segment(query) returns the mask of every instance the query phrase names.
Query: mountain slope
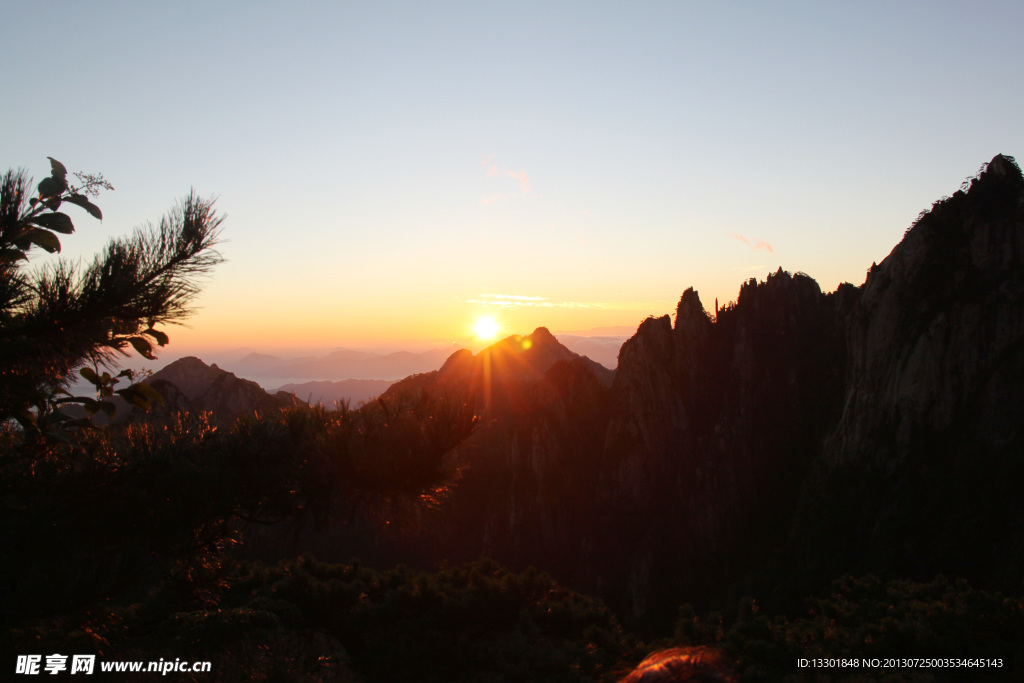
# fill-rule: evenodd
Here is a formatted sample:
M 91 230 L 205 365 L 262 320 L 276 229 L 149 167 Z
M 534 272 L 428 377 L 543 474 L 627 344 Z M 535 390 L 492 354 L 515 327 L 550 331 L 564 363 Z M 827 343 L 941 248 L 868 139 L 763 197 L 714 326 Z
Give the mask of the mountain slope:
M 630 596 L 635 613 L 651 608 L 649 596 L 715 595 L 731 589 L 793 597 L 844 572 L 876 572 L 924 578 L 943 571 L 1005 588 L 1018 580 L 1024 535 L 1024 509 L 1016 492 L 1024 482 L 1021 419 L 1024 415 L 1024 248 L 1024 181 L 1013 160 L 997 155 L 982 175 L 924 216 L 859 289 L 845 284 L 832 294 L 822 294 L 811 278 L 781 272 L 743 286 L 737 303 L 710 321 L 692 290 L 682 296 L 674 329 L 666 318 L 646 321 L 623 349 L 614 389 L 616 404 L 609 426 L 608 457 L 617 466 L 606 475 L 615 505 L 635 507 L 648 528 L 634 536 L 620 581 L 635 587 Z
M 209 366 L 196 357 L 186 357 L 175 361 L 151 376 L 149 383 L 164 395 L 166 405 L 152 417 L 157 417 L 171 410 L 186 410 L 209 413 L 217 424 L 229 424 L 241 415 L 258 411 L 273 410 L 291 406 L 299 402 L 295 396 L 282 392 L 270 394 L 253 381 L 239 378 L 215 365 Z
M 997 155 L 981 175 L 924 214 L 890 255 L 871 271 L 848 321 L 849 358 L 842 416 L 829 439 L 793 535 L 832 549 L 804 570 L 826 573 L 838 564 L 920 577 L 940 571 L 1003 587 L 1018 586 L 1024 549 L 1024 515 L 1019 492 L 1024 480 L 1024 304 L 1024 179 L 1012 159 Z M 847 540 L 843 545 L 828 541 L 827 537 L 842 529 Z

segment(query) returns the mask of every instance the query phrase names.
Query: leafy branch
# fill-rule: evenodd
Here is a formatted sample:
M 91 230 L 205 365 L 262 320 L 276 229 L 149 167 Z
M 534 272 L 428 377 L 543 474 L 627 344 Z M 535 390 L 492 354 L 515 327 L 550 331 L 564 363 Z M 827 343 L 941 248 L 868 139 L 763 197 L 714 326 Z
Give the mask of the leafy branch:
M 24 170 L 7 172 L 0 185 L 0 359 L 0 420 L 13 416 L 25 426 L 35 428 L 35 418 L 44 416 L 53 400 L 82 402 L 90 412 L 109 411 L 102 395 L 119 380 L 106 372 L 100 373 L 99 366 L 110 366 L 114 356 L 133 349 L 147 359 L 155 359 L 154 348 L 165 346 L 170 338 L 157 326 L 177 323 L 192 313 L 191 304 L 200 291 L 198 280 L 224 259 L 214 249 L 223 219 L 214 209 L 214 200 L 200 198 L 192 191 L 162 219 L 158 226 L 138 228 L 130 237 L 113 239 L 86 268 L 60 260 L 28 274 L 21 267 L 35 246 L 52 253 L 61 251 L 58 234 L 74 233 L 71 217 L 57 210 L 66 203 L 75 205 L 101 220 L 101 210 L 87 198 L 114 187 L 99 174 L 75 174 L 80 184 L 69 186 L 66 167 L 50 157 L 51 174 L 37 185 L 35 195 L 30 197 L 30 183 Z M 64 389 L 74 368 L 92 366 L 92 374 L 82 375 L 97 387 L 97 401 L 72 397 L 52 398 Z M 144 407 L 156 400 L 148 391 L 133 386 L 116 391 L 131 403 Z

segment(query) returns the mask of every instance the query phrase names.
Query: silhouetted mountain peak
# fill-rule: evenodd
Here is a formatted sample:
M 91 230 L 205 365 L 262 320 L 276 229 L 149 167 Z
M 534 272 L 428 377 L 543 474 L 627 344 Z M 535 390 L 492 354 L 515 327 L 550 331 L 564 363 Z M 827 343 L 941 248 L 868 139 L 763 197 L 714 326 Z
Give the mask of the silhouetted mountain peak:
M 492 344 L 474 355 L 470 350 L 462 349 L 452 354 L 438 371 L 410 376 L 392 386 L 387 393 L 394 394 L 411 391 L 462 394 L 484 411 L 501 412 L 510 408 L 516 410 L 535 401 L 527 396 L 538 396 L 538 387 L 550 387 L 548 375 L 558 364 L 577 364 L 577 371 L 591 375 L 597 383 L 606 387 L 611 385 L 615 372 L 568 349 L 545 327 L 540 327 L 528 335 L 512 335 Z
M 694 326 L 695 323 L 701 326 L 708 321 L 707 314 L 700 299 L 699 294 L 691 287 L 685 290 L 678 304 L 676 314 L 676 329 L 681 327 L 688 328 Z
M 1001 154 L 997 154 L 987 165 L 983 175 L 988 174 L 992 174 L 996 176 L 1007 176 L 1014 177 L 1019 180 L 1022 178 L 1022 173 L 1013 157 Z
M 225 371 L 221 370 L 216 364 L 208 365 L 196 357 L 188 356 L 177 360 L 169 364 L 152 376 L 151 381 L 163 380 L 172 384 L 189 400 L 195 400 L 205 392 Z
M 469 349 L 459 349 L 449 357 L 438 371 L 441 376 L 452 377 L 462 375 L 467 375 L 471 370 L 475 356 Z
M 211 413 L 215 421 L 228 424 L 240 415 L 261 410 L 270 410 L 289 406 L 299 402 L 294 396 L 281 392 L 271 395 L 255 382 L 237 377 L 214 364 L 208 365 L 197 357 L 184 357 L 169 364 L 150 378 L 150 384 L 159 389 L 170 385 L 174 387 L 172 404 L 178 408 L 190 408 L 195 411 Z
M 477 357 L 483 362 L 489 362 L 497 367 L 502 372 L 524 380 L 529 376 L 540 377 L 558 362 L 571 360 L 578 356 L 563 345 L 544 327 L 539 327 L 532 334 L 524 336 L 515 335 L 506 338 L 481 351 Z

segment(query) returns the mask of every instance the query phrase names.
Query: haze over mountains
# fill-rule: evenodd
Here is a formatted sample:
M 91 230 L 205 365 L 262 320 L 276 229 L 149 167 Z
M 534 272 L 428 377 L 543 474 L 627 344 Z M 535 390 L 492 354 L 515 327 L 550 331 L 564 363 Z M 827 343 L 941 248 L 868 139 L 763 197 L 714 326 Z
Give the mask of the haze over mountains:
M 420 351 L 385 351 L 338 349 L 320 354 L 309 354 L 298 356 L 251 351 L 243 354 L 224 352 L 199 355 L 203 361 L 242 378 L 255 382 L 270 393 L 283 392 L 293 394 L 300 400 L 330 406 L 339 401 L 346 401 L 353 406 L 376 397 L 397 381 L 408 376 L 437 370 L 461 345 Z M 588 330 L 572 334 L 558 335 L 559 341 L 575 353 L 589 357 L 609 369 L 615 369 L 619 350 L 632 331 L 616 327 Z M 157 365 L 156 372 L 181 359 L 170 356 L 171 360 Z M 88 385 L 82 383 L 77 393 L 88 391 Z

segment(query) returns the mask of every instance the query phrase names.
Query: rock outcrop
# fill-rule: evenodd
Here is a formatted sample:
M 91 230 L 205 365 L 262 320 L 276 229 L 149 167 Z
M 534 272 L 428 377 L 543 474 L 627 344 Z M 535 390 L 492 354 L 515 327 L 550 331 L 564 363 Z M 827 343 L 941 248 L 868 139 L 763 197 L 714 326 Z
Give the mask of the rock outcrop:
M 145 415 L 133 410 L 132 419 L 156 419 L 178 410 L 208 413 L 214 424 L 229 425 L 241 415 L 293 406 L 300 402 L 293 394 L 282 392 L 270 394 L 255 382 L 237 377 L 232 373 L 223 370 L 215 364 L 209 366 L 196 357 L 185 357 L 171 363 L 152 375 L 147 382 L 164 396 L 165 405 L 155 409 L 152 415 Z
M 613 391 L 615 401 L 607 432 L 606 457 L 616 467 L 605 475 L 612 508 L 630 509 L 637 528 L 619 532 L 635 539 L 635 547 L 622 555 L 638 559 L 631 569 L 627 558 L 618 582 L 627 586 L 641 585 L 643 575 L 673 576 L 671 587 L 654 581 L 648 593 L 682 599 L 686 593 L 720 593 L 744 567 L 782 541 L 795 510 L 801 479 L 819 453 L 827 427 L 838 416 L 845 359 L 842 327 L 844 294 L 823 294 L 812 278 L 779 270 L 762 283 L 750 281 L 742 286 L 737 302 L 720 310 L 712 321 L 692 288 L 680 299 L 674 327 L 667 317 L 645 321 L 623 348 Z M 652 608 L 645 592 L 631 589 L 629 610 L 638 617 Z
M 1024 200 L 1020 170 L 1006 157 L 996 156 L 979 177 L 921 217 L 891 254 L 870 272 L 849 325 L 850 363 L 844 415 L 827 454 L 830 465 L 859 460 L 894 464 L 908 456 L 918 438 L 965 428 L 964 422 L 986 415 L 984 429 L 974 429 L 970 439 L 983 443 L 1003 439 L 1021 414 L 1008 414 L 996 406 L 1021 407 L 1024 390 L 1019 364 L 1024 346 Z
M 1012 159 L 997 155 L 980 176 L 922 216 L 885 261 L 872 268 L 863 287 L 844 285 L 825 295 L 809 277 L 781 272 L 743 285 L 738 300 L 710 320 L 692 289 L 683 294 L 673 328 L 667 318 L 647 320 L 623 348 L 615 384 L 606 458 L 616 466 L 607 475 L 609 493 L 621 508 L 635 508 L 646 529 L 635 531 L 619 580 L 636 615 L 653 607 L 635 587 L 653 583 L 646 594 L 673 597 L 673 584 L 688 583 L 682 594 L 720 595 L 731 589 L 790 597 L 845 572 L 875 572 L 927 578 L 943 571 L 1005 588 L 1017 580 L 1024 543 L 1024 509 L 1016 492 L 1024 482 L 1024 373 L 1024 180 Z
M 1005 588 L 1019 589 L 1024 545 L 1024 512 L 1019 491 L 1024 482 L 1024 226 L 1024 179 L 1012 159 L 997 155 L 979 176 L 923 214 L 885 260 L 873 267 L 846 322 L 849 348 L 842 415 L 829 437 L 791 536 L 822 548 L 818 556 L 810 558 L 792 542 L 780 565 L 789 565 L 797 555 L 812 560 L 801 565 L 808 574 L 863 570 L 922 577 L 942 572 Z

